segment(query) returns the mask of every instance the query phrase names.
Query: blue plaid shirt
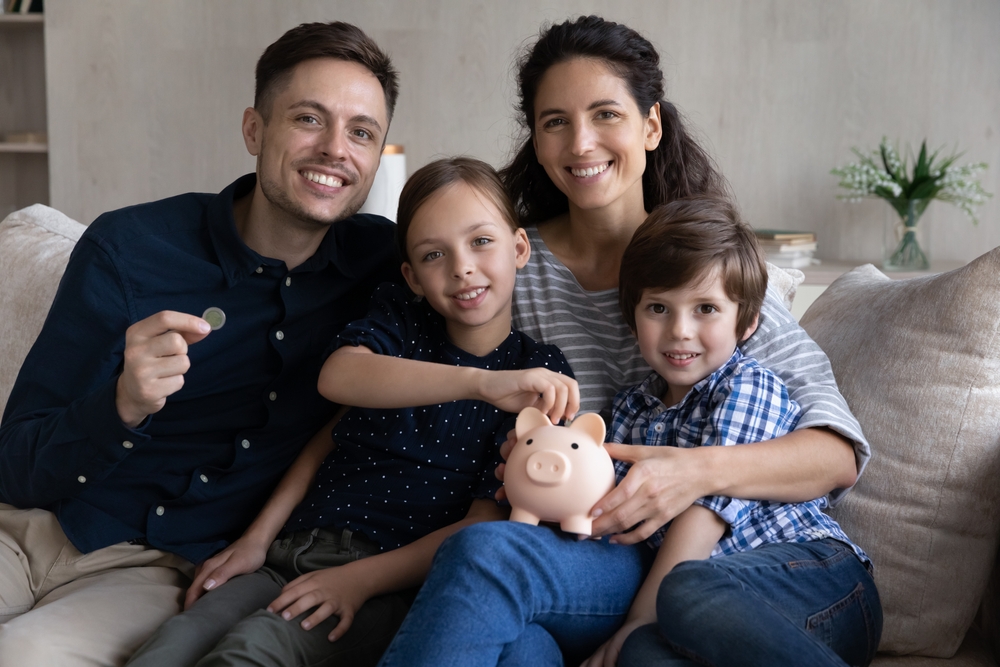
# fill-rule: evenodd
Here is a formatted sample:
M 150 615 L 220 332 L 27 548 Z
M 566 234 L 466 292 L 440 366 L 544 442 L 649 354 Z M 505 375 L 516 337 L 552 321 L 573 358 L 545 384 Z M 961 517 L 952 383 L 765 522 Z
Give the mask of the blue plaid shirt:
M 777 376 L 737 350 L 725 365 L 695 385 L 679 404 L 668 407 L 659 399 L 666 394 L 667 384 L 655 371 L 637 386 L 619 392 L 613 403 L 611 439 L 615 443 L 686 447 L 739 445 L 776 438 L 793 430 L 800 415 L 800 407 L 789 397 L 785 386 Z M 785 503 L 709 496 L 695 502 L 713 511 L 729 525 L 729 530 L 712 551 L 711 557 L 746 551 L 767 543 L 799 543 L 831 538 L 850 545 L 860 560 L 867 564 L 871 561 L 860 548 L 853 544 L 836 522 L 821 511 L 829 505 L 825 497 L 802 503 Z M 655 549 L 662 543 L 668 524 L 646 540 Z M 623 479 L 631 464 L 616 460 L 615 465 L 618 482 Z

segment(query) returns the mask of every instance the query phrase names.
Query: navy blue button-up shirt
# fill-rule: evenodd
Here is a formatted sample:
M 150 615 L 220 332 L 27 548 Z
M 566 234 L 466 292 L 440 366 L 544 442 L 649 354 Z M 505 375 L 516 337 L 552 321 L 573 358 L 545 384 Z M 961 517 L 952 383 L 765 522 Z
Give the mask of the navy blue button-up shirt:
M 74 250 L 45 325 L 21 369 L 0 424 L 0 500 L 21 507 L 39 507 L 54 511 L 71 542 L 83 553 L 137 537 L 198 563 L 225 546 L 247 526 L 309 437 L 332 416 L 334 406 L 319 395 L 316 386 L 324 350 L 347 323 L 364 315 L 374 287 L 385 280 L 399 280 L 399 262 L 393 247 L 393 223 L 378 216 L 357 215 L 333 225 L 314 256 L 290 272 L 282 262 L 260 256 L 240 241 L 232 215 L 233 201 L 254 189 L 254 174 L 239 179 L 218 195 L 188 194 L 104 214 L 89 227 Z M 189 348 L 190 367 L 182 388 L 136 430 L 125 427 L 117 415 L 114 390 L 121 370 L 126 327 L 164 309 L 201 315 L 209 306 L 223 310 L 226 324 Z

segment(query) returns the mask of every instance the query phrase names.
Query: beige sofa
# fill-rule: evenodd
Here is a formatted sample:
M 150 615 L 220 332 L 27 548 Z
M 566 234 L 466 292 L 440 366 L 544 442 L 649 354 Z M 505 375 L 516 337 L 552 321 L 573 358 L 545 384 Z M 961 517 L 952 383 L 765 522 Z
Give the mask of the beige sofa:
M 876 455 L 860 482 L 833 514 L 873 558 L 885 613 L 885 627 L 877 667 L 997 666 L 1000 653 L 1000 592 L 997 557 L 1000 528 L 1000 247 L 956 272 L 906 281 L 891 281 L 869 265 L 855 270 L 835 282 L 811 307 L 801 322 L 829 355 L 843 392 L 872 443 Z M 0 225 L 0 406 L 5 404 L 19 367 L 44 320 L 66 261 L 84 226 L 49 208 L 38 205 L 11 214 Z

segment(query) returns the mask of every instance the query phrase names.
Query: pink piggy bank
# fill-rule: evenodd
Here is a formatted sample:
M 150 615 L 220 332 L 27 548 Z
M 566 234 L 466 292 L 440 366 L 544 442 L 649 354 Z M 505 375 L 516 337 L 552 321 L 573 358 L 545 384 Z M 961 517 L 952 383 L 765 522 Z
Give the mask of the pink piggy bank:
M 589 515 L 594 504 L 615 487 L 615 475 L 613 462 L 603 445 L 605 426 L 600 415 L 590 413 L 579 416 L 567 427 L 553 425 L 545 414 L 530 406 L 520 412 L 515 427 L 517 441 L 506 463 L 505 484 L 507 497 L 512 507 L 510 520 L 536 525 L 541 521 L 558 522 L 564 531 L 590 536 L 592 520 Z

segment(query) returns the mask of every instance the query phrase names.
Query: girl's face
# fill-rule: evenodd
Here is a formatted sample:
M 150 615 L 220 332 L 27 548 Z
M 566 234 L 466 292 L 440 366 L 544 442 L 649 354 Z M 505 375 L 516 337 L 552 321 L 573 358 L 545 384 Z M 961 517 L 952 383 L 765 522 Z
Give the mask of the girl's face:
M 413 292 L 426 298 L 431 306 L 445 318 L 449 335 L 455 345 L 481 356 L 501 343 L 510 332 L 511 303 L 516 271 L 527 263 L 530 250 L 525 232 L 521 229 L 514 231 L 498 209 L 489 199 L 464 182 L 456 182 L 437 192 L 418 208 L 407 231 L 406 247 L 409 260 L 402 265 L 404 276 Z
M 538 160 L 558 189 L 567 195 L 571 206 L 585 210 L 599 209 L 618 203 L 642 206 L 642 175 L 646 166 L 646 151 L 655 149 L 662 135 L 659 104 L 646 111 L 639 109 L 626 83 L 600 60 L 589 58 L 576 58 L 551 66 L 540 81 L 535 99 L 534 146 Z

